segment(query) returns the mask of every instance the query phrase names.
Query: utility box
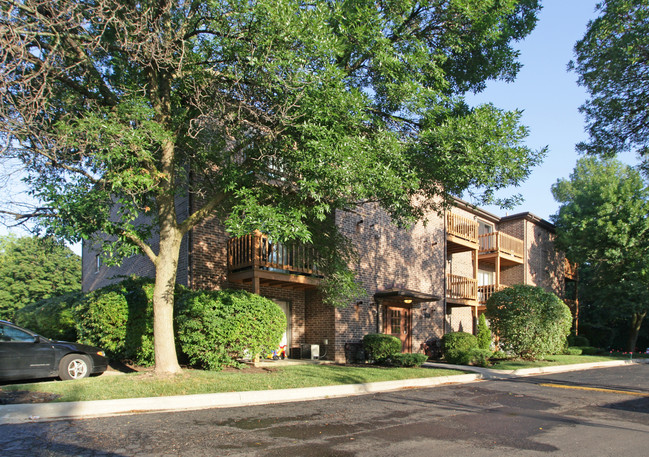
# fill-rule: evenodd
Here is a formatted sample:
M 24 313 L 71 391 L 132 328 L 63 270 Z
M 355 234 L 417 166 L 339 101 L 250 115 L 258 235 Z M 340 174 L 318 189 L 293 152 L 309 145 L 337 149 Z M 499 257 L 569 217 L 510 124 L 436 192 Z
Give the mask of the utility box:
M 300 349 L 300 357 L 303 359 L 310 359 L 315 360 L 319 359 L 320 355 L 320 346 L 316 344 L 301 344 Z

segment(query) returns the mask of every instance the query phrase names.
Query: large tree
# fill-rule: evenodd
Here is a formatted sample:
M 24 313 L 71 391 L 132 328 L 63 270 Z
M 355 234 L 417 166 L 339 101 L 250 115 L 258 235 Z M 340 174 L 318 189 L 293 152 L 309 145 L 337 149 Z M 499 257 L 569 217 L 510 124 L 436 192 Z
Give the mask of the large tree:
M 54 296 L 81 289 L 81 259 L 67 247 L 50 238 L 4 236 L 0 238 L 0 319 L 13 320 L 15 311 L 31 303 Z
M 557 233 L 556 242 L 570 260 L 578 263 L 588 273 L 582 277 L 588 282 L 579 286 L 581 290 L 587 290 L 591 305 L 602 310 L 612 319 L 622 319 L 628 323 L 628 350 L 634 350 L 640 328 L 649 308 L 649 188 L 637 170 L 614 159 L 599 160 L 592 157 L 586 157 L 579 160 L 569 179 L 562 179 L 552 186 L 553 197 L 562 205 L 553 217 Z
M 591 98 L 580 108 L 586 117 L 589 141 L 577 145 L 581 150 L 609 157 L 623 151 L 636 151 L 649 160 L 649 0 L 604 0 L 596 6 L 600 14 L 595 20 L 589 22 L 586 34 L 575 46 L 576 60 L 569 65 L 579 74 L 578 82 L 588 90 Z
M 520 66 L 512 42 L 526 36 L 535 26 L 539 0 L 396 0 L 392 1 L 334 0 L 138 0 L 3 0 L 0 19 L 0 129 L 5 156 L 23 161 L 29 184 L 42 206 L 23 216 L 37 218 L 48 232 L 74 241 L 100 232 L 109 235 L 104 244 L 114 259 L 142 251 L 155 265 L 154 320 L 156 371 L 166 373 L 178 371 L 172 329 L 173 289 L 181 239 L 194 227 L 209 217 L 218 217 L 234 236 L 259 229 L 279 241 L 300 240 L 318 245 L 331 279 L 351 278 L 345 256 L 335 255 L 343 248 L 330 216 L 336 210 L 352 210 L 360 203 L 377 202 L 399 222 L 413 221 L 450 194 L 477 188 L 488 201 L 496 190 L 520 182 L 543 155 L 522 145 L 528 131 L 519 124 L 520 112 L 505 112 L 491 105 L 469 107 L 462 94 L 482 90 L 489 79 L 513 80 Z M 182 217 L 176 205 L 179 198 L 190 198 L 194 212 Z

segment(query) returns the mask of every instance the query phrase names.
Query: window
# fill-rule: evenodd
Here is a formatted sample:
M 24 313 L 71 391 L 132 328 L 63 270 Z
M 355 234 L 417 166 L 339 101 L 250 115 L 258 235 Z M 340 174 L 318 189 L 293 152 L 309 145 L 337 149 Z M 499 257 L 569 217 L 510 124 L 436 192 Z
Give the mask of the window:
M 100 270 L 102 264 L 100 255 L 98 253 L 95 257 L 95 273 L 98 273 Z
M 26 342 L 33 342 L 35 337 L 28 333 L 18 329 L 8 326 L 0 325 L 0 341 Z
M 495 283 L 494 276 L 494 272 L 480 269 L 479 271 L 478 269 L 478 285 L 481 286 L 491 285 Z
M 492 233 L 494 230 L 494 226 L 491 224 L 487 222 L 480 220 L 478 221 L 479 225 L 479 235 L 483 235 L 485 234 Z

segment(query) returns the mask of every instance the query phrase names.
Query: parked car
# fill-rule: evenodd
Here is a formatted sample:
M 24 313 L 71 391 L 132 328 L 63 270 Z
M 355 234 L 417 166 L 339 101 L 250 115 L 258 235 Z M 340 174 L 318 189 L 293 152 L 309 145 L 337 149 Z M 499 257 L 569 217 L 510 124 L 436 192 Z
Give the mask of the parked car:
M 69 342 L 51 340 L 9 322 L 0 320 L 0 380 L 12 380 L 57 377 L 63 380 L 81 379 L 93 374 L 103 373 L 107 368 L 108 361 L 103 350 L 92 346 Z

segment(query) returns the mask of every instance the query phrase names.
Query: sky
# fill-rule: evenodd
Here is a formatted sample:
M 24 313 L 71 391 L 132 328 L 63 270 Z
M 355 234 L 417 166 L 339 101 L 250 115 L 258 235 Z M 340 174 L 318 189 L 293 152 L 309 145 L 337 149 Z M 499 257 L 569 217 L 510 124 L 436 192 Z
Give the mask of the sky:
M 553 199 L 550 188 L 559 178 L 567 178 L 572 171 L 578 158 L 574 145 L 586 139 L 584 119 L 577 109 L 587 100 L 587 92 L 577 85 L 577 73 L 567 71 L 567 63 L 574 58 L 573 46 L 585 33 L 588 21 L 596 17 L 595 8 L 598 0 L 543 0 L 543 6 L 536 28 L 526 39 L 516 44 L 523 66 L 514 83 L 490 82 L 483 93 L 468 97 L 470 103 L 475 104 L 491 102 L 497 107 L 509 110 L 523 110 L 522 123 L 530 128 L 530 134 L 525 143 L 534 150 L 547 146 L 549 150 L 544 162 L 533 170 L 530 176 L 520 187 L 508 189 L 502 195 L 521 194 L 525 199 L 522 205 L 506 210 L 493 206 L 483 208 L 499 216 L 528 211 L 546 220 L 558 210 L 558 204 Z M 638 163 L 630 153 L 619 158 L 630 164 Z M 6 229 L 0 226 L 0 235 L 6 234 Z M 26 233 L 18 231 L 19 236 Z
M 520 60 L 523 66 L 514 83 L 490 82 L 482 93 L 466 98 L 473 104 L 491 102 L 497 107 L 509 110 L 523 110 L 522 123 L 530 128 L 530 134 L 525 144 L 536 150 L 546 146 L 550 149 L 543 163 L 535 168 L 524 184 L 517 188 L 511 188 L 499 195 L 521 194 L 525 200 L 521 205 L 506 211 L 491 205 L 483 208 L 499 216 L 528 211 L 547 220 L 558 211 L 558 203 L 552 198 L 551 187 L 559 178 L 568 178 L 579 157 L 575 149 L 576 144 L 588 138 L 585 132 L 585 121 L 578 109 L 588 98 L 587 90 L 577 85 L 577 73 L 567 71 L 567 65 L 574 57 L 573 49 L 576 42 L 584 36 L 589 20 L 597 17 L 595 7 L 599 0 L 544 0 L 537 26 L 529 36 L 515 46 L 520 52 Z M 629 165 L 638 163 L 633 154 L 618 157 Z

